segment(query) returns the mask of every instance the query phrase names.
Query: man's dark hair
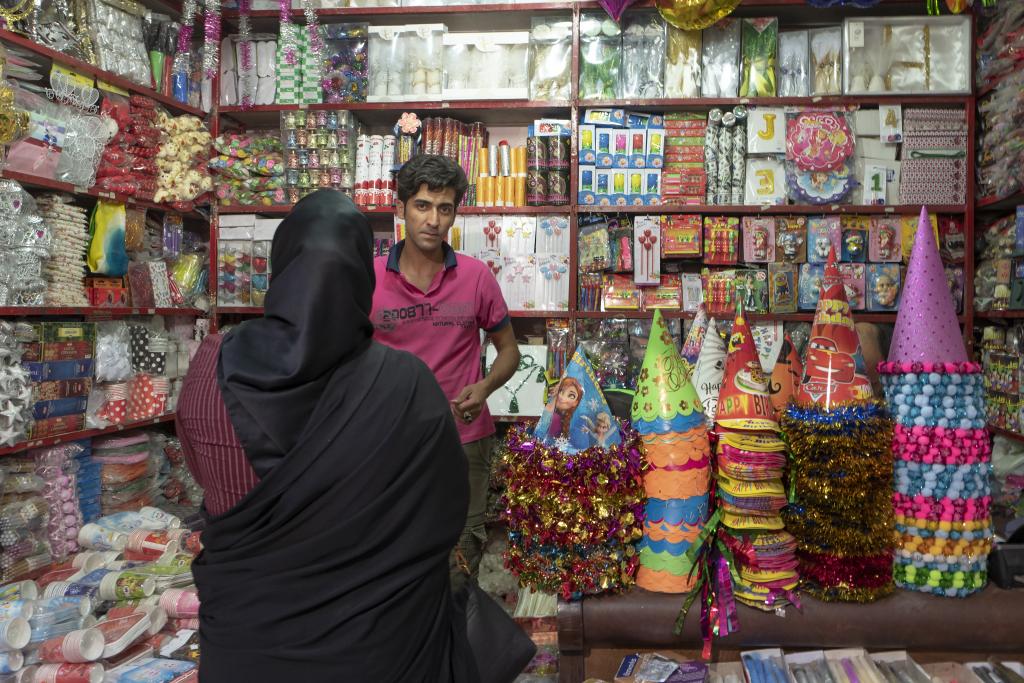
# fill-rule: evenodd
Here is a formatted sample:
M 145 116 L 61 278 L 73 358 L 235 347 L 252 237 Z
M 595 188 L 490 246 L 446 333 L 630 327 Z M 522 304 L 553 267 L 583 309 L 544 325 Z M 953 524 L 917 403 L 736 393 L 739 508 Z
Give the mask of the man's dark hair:
M 420 154 L 407 161 L 397 174 L 397 189 L 398 199 L 405 203 L 419 191 L 422 185 L 426 184 L 431 191 L 441 191 L 447 188 L 455 189 L 455 207 L 459 206 L 468 188 L 468 180 L 463 170 L 458 164 L 446 157 L 436 155 Z

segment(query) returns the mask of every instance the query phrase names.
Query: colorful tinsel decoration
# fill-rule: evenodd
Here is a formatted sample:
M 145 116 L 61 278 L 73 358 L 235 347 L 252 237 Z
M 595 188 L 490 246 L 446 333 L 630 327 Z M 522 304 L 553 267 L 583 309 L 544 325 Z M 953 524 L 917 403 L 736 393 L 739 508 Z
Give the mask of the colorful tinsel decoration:
M 190 72 L 191 50 L 195 19 L 198 9 L 197 0 L 184 0 L 182 7 L 182 13 L 181 28 L 178 35 L 177 48 L 173 63 L 173 74 L 186 73 Z
M 570 454 L 542 443 L 524 428 L 509 431 L 501 468 L 507 487 L 502 499 L 503 515 L 509 529 L 509 544 L 504 563 L 522 585 L 534 590 L 558 594 L 565 600 L 578 599 L 584 595 L 624 589 L 633 584 L 639 561 L 633 544 L 642 537 L 645 499 L 642 478 L 645 466 L 637 433 L 628 427 L 621 430 L 622 444 L 604 448 L 594 447 Z
M 238 0 L 239 16 L 239 32 L 238 37 L 240 48 L 240 55 L 242 71 L 246 73 L 251 72 L 253 61 L 253 51 L 251 17 L 251 0 Z M 252 93 L 247 90 L 242 95 L 241 105 L 243 109 L 250 109 L 254 104 Z
M 204 75 L 209 80 L 216 76 L 220 61 L 221 19 L 221 0 L 204 0 L 204 41 L 202 58 Z
M 284 56 L 285 62 L 289 65 L 294 65 L 298 63 L 299 53 L 298 30 L 291 20 L 291 0 L 279 0 L 279 40 L 278 49 Z

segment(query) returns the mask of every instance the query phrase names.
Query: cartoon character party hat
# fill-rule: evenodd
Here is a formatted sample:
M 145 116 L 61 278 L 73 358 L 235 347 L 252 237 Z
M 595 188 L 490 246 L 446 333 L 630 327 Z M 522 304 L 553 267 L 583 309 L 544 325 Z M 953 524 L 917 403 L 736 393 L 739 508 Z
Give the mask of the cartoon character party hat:
M 870 381 L 867 377 L 858 334 L 855 327 L 842 276 L 836 263 L 835 249 L 830 250 L 823 277 L 821 290 L 804 362 L 802 382 L 797 397 L 800 402 L 818 404 L 829 410 L 834 404 L 869 399 L 873 396 Z
M 773 404 L 777 411 L 781 413 L 795 396 L 801 383 L 803 372 L 801 360 L 791 337 L 787 334 L 784 338 L 779 358 L 772 372 L 770 386 L 770 392 Z
M 705 334 L 691 380 L 697 392 L 703 406 L 708 426 L 713 426 L 721 387 L 723 379 L 727 352 L 725 344 L 717 330 L 716 321 L 712 319 L 708 322 Z
M 680 355 L 660 313 L 656 311 L 632 407 L 632 422 L 642 439 L 646 457 L 650 466 L 644 477 L 648 515 L 640 548 L 640 564 L 636 583 L 644 589 L 658 592 L 681 593 L 691 590 L 697 578 L 694 574 L 692 560 L 685 556 L 706 522 L 710 484 L 710 446 L 700 400 L 690 380 L 690 368 Z M 666 509 L 673 511 L 670 515 L 663 514 Z
M 750 431 L 779 430 L 775 408 L 771 401 L 769 391 L 769 378 L 765 376 L 755 346 L 751 329 L 739 308 L 737 312 L 730 337 L 723 381 L 719 397 L 715 421 L 723 428 Z
M 941 362 L 962 363 L 968 360 L 953 302 L 947 283 L 944 269 L 926 208 L 922 207 L 918 228 L 904 285 L 888 360 L 892 362 Z
M 692 372 L 696 365 L 702 349 L 708 328 L 709 319 L 704 304 L 700 304 L 681 351 L 682 358 L 689 367 Z
M 607 448 L 621 443 L 621 437 L 612 412 L 601 390 L 594 369 L 580 345 L 571 358 L 561 379 L 552 391 L 550 400 L 533 433 L 541 443 L 555 446 L 564 452 L 571 453 L 593 447 Z

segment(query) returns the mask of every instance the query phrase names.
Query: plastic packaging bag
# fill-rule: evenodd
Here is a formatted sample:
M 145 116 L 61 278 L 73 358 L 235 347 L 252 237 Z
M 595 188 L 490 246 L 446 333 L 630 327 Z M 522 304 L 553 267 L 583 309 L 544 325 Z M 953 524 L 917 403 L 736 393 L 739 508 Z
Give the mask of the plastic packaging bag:
M 595 13 L 583 13 L 580 23 L 580 72 L 579 95 L 581 99 L 613 99 L 617 97 L 620 82 L 622 59 L 622 41 L 620 27 L 606 15 Z
M 665 63 L 666 25 L 656 11 L 632 12 L 623 21 L 622 51 L 623 55 L 620 97 L 651 99 L 664 97 L 665 87 L 664 83 Z
M 572 44 L 572 29 L 570 20 L 534 17 L 532 21 L 530 41 L 530 81 L 529 94 L 531 100 L 544 100 L 555 101 L 568 100 L 570 96 L 570 76 Z

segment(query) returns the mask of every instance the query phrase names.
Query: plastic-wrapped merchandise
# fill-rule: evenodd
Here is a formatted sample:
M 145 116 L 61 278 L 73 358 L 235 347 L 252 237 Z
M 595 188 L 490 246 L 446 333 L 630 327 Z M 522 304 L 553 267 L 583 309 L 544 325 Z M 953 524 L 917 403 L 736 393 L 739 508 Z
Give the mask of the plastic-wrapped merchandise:
M 667 46 L 665 62 L 665 97 L 670 98 L 695 98 L 701 95 L 702 43 L 702 32 L 679 29 L 669 24 L 667 28 Z
M 171 117 L 161 113 L 156 123 L 161 131 L 161 146 L 156 158 L 156 165 L 159 172 L 154 200 L 176 205 L 182 209 L 190 209 L 193 202 L 214 188 L 206 163 L 208 150 L 212 140 L 202 121 L 194 116 Z
M 570 20 L 550 17 L 533 17 L 532 22 L 529 47 L 529 99 L 537 101 L 557 101 L 568 100 L 570 96 L 572 37 L 572 24 Z
M 656 11 L 632 12 L 622 19 L 622 48 L 623 52 L 621 80 L 619 96 L 625 98 L 657 99 L 664 96 L 665 86 L 664 82 L 665 64 L 666 24 Z
M 31 426 L 32 414 L 32 396 L 31 379 L 26 369 L 21 365 L 20 360 L 23 350 L 22 341 L 31 334 L 31 328 L 25 324 L 17 324 L 4 320 L 0 320 L 0 447 L 9 446 L 24 440 Z
M 368 25 L 364 23 L 330 24 L 321 28 L 324 38 L 324 48 L 322 54 L 322 81 L 327 103 L 359 102 L 366 101 L 368 90 Z
M 856 185 L 854 163 L 855 138 L 852 125 L 846 113 L 825 111 L 804 111 L 789 116 L 787 120 L 787 184 L 790 196 L 796 203 L 831 204 L 850 201 L 851 192 Z
M 0 306 L 42 306 L 44 302 L 47 285 L 43 275 L 43 262 L 49 258 L 52 246 L 52 233 L 38 213 L 35 201 L 17 182 L 10 180 L 0 180 Z
M 741 24 L 739 19 L 724 19 L 703 31 L 702 96 L 706 98 L 726 98 L 738 96 L 740 75 L 741 34 Z
M 36 198 L 40 216 L 52 233 L 51 257 L 44 266 L 44 276 L 47 282 L 46 303 L 52 306 L 88 306 L 90 302 L 83 287 L 82 268 L 88 246 L 88 217 L 87 210 L 72 203 L 71 196 L 56 194 L 45 194 Z
M 87 3 L 90 20 L 88 24 L 95 49 L 99 67 L 145 86 L 150 86 L 152 75 L 148 54 L 143 33 L 143 16 L 146 10 L 132 0 L 120 0 L 116 3 L 103 0 L 91 0 Z
M 528 79 L 528 50 L 530 35 L 527 31 L 502 31 L 504 32 L 446 33 L 443 38 L 444 48 L 445 80 L 443 90 L 444 100 L 474 99 L 525 99 L 529 96 Z
M 742 59 L 743 69 L 740 88 L 740 97 L 775 97 L 777 92 L 776 68 L 777 64 L 779 23 L 777 18 L 751 18 L 742 20 Z
M 123 436 L 103 437 L 93 440 L 92 460 L 101 465 L 101 508 L 104 515 L 129 510 L 136 510 L 152 503 L 155 491 L 158 464 L 153 455 L 154 447 L 149 433 L 144 431 Z
M 9 458 L 0 466 L 3 482 L 3 492 L 0 496 L 0 581 L 8 582 L 21 578 L 43 568 L 52 561 L 48 535 L 48 504 L 42 493 L 44 486 L 43 480 L 34 474 L 34 462 L 29 458 Z
M 48 528 L 51 553 L 54 561 L 61 562 L 78 550 L 77 539 L 82 522 L 81 512 L 77 502 L 78 498 L 77 479 L 78 462 L 75 458 L 84 449 L 73 443 L 34 451 L 30 454 L 35 460 L 36 467 L 35 472 L 44 482 L 43 494 L 49 505 L 49 523 Z
M 579 95 L 580 99 L 613 99 L 617 97 L 621 78 L 622 55 L 622 40 L 620 28 L 611 18 L 602 13 L 587 12 L 580 16 L 580 72 Z
M 784 31 L 779 34 L 779 69 L 778 88 L 780 97 L 807 97 L 810 90 L 809 61 L 809 33 L 805 31 Z
M 405 50 L 406 42 L 404 38 L 405 32 L 402 27 L 373 26 L 369 27 L 369 91 L 368 102 L 399 101 L 405 96 L 406 69 Z
M 810 39 L 811 95 L 839 95 L 842 91 L 842 49 L 843 43 L 841 26 L 810 30 L 809 35 Z

